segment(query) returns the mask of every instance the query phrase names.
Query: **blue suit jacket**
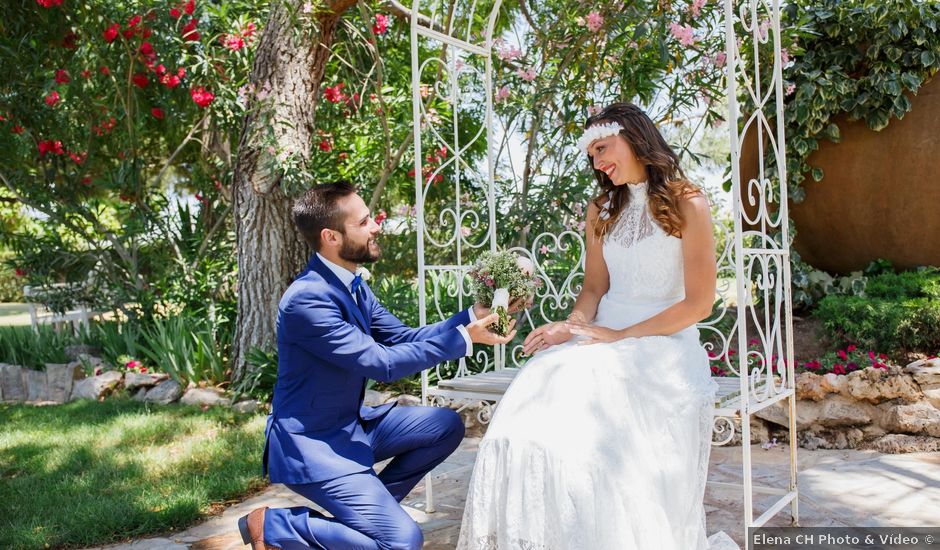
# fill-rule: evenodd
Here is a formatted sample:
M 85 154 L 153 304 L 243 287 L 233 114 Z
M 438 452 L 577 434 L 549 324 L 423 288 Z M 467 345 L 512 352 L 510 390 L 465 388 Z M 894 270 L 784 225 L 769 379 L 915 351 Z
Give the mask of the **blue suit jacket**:
M 466 342 L 457 327 L 469 323 L 469 315 L 465 310 L 444 321 L 417 329 L 407 327 L 380 304 L 366 284 L 361 285 L 359 305 L 332 271 L 314 253 L 305 271 L 290 285 L 280 301 L 277 325 L 278 371 L 271 414 L 267 420 L 264 467 L 272 482 L 299 484 L 326 480 L 368 470 L 374 465 L 374 457 L 361 421 L 382 417 L 395 403 L 374 408 L 362 406 L 367 378 L 387 382 L 419 372 L 443 361 L 458 359 L 466 354 Z

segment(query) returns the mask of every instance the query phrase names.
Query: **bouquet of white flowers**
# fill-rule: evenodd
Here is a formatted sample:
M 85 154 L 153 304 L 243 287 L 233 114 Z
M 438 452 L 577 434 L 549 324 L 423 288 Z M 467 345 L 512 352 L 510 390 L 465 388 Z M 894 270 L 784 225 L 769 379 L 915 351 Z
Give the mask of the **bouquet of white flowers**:
M 541 280 L 534 276 L 534 265 L 530 260 L 507 251 L 483 253 L 470 271 L 471 287 L 475 300 L 499 314 L 499 319 L 492 329 L 494 333 L 504 336 L 508 333 L 509 322 L 508 307 L 511 300 L 522 299 L 527 302 L 533 297 L 536 290 L 542 284 Z

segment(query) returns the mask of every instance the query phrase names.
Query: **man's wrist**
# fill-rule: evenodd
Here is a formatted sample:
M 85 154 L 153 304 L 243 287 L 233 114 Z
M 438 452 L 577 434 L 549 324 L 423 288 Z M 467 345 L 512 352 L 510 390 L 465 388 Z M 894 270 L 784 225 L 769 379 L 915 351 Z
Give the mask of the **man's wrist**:
M 490 314 L 489 308 L 487 308 L 478 302 L 473 304 L 473 305 L 470 309 L 471 322 L 484 318 Z

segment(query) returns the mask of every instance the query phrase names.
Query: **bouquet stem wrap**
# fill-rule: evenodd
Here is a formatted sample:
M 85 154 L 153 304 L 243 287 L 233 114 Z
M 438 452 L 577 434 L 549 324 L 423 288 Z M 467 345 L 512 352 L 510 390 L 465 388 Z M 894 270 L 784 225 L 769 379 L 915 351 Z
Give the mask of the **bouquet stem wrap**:
M 510 294 L 508 288 L 497 288 L 494 293 L 491 310 L 499 315 L 498 321 L 492 326 L 491 330 L 495 333 L 501 336 L 506 336 L 509 331 L 510 318 L 508 312 Z

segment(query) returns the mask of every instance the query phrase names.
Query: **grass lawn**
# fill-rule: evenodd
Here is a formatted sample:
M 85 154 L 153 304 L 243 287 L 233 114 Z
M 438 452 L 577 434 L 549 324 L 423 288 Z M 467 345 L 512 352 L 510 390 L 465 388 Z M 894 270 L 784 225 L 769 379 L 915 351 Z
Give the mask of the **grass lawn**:
M 35 549 L 55 547 L 80 547 L 104 544 L 185 528 L 220 508 L 223 502 L 240 498 L 263 487 L 260 470 L 264 415 L 238 415 L 227 409 L 213 408 L 204 412 L 197 407 L 148 405 L 125 399 L 112 399 L 102 402 L 78 401 L 63 405 L 40 407 L 0 403 L 0 549 Z

